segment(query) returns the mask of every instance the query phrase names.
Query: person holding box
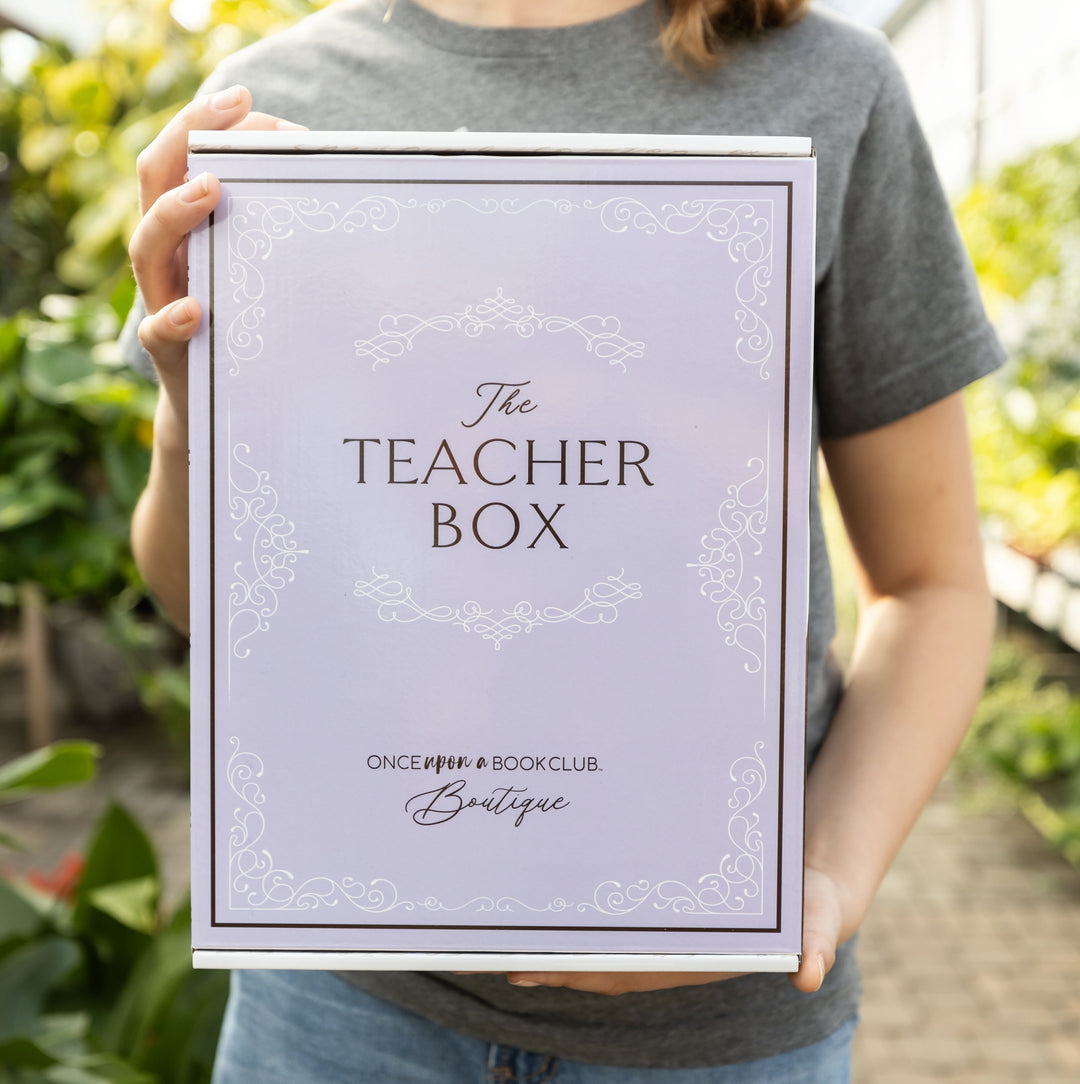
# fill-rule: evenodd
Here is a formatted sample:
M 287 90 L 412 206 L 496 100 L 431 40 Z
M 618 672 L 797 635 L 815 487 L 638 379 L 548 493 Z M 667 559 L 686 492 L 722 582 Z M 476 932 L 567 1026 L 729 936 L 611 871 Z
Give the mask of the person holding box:
M 810 135 L 818 156 L 815 402 L 821 447 L 852 544 L 862 605 L 854 659 L 844 678 L 829 652 L 833 623 L 831 587 L 815 487 L 812 520 L 804 930 L 801 967 L 793 976 L 665 973 L 518 973 L 502 974 L 236 972 L 215 1077 L 218 1082 L 518 1080 L 624 1084 L 847 1081 L 858 996 L 853 940 L 881 880 L 968 725 L 984 677 L 993 610 L 984 577 L 961 389 L 1002 360 L 897 68 L 880 36 L 794 0 L 344 0 L 227 60 L 138 159 L 142 220 L 129 245 L 142 303 L 124 331 L 132 358 L 160 380 L 151 472 L 131 528 L 137 562 L 166 612 L 181 629 L 187 625 L 187 345 L 203 316 L 195 299 L 186 296 L 185 238 L 216 207 L 221 187 L 212 175 L 185 177 L 188 131 L 257 129 L 546 131 Z

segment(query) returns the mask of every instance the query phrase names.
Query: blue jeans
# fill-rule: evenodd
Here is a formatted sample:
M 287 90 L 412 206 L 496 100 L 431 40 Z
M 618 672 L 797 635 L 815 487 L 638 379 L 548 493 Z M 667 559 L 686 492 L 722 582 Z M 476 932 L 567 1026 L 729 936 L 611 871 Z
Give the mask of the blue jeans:
M 854 1019 L 821 1042 L 799 1050 L 753 1062 L 711 1068 L 663 1070 L 598 1066 L 506 1047 L 465 1036 L 382 1001 L 325 972 L 299 971 L 235 971 L 214 1073 L 214 1084 L 467 1084 L 803 1084 L 849 1084 Z

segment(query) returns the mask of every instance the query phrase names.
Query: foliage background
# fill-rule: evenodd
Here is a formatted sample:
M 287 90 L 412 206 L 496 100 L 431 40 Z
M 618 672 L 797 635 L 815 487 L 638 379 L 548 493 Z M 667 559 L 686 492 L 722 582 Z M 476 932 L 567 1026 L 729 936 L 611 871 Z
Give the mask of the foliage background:
M 154 389 L 124 366 L 114 340 L 135 296 L 125 246 L 138 214 L 134 159 L 222 56 L 322 5 L 304 0 L 216 0 L 203 27 L 188 28 L 175 21 L 166 0 L 106 0 L 107 24 L 102 44 L 90 55 L 75 57 L 61 44 L 43 43 L 27 73 L 0 72 L 0 631 L 16 622 L 21 584 L 33 583 L 50 603 L 65 602 L 100 616 L 126 654 L 147 707 L 185 740 L 188 702 L 184 643 L 157 616 L 131 559 L 127 525 L 148 467 Z M 226 994 L 225 973 L 191 971 L 189 908 L 164 911 L 155 845 L 125 809 L 109 807 L 93 831 L 84 857 L 71 855 L 52 874 L 0 881 L 0 1084 L 150 1084 L 207 1082 Z M 0 803 L 90 776 L 95 751 L 61 743 L 0 767 Z
M 958 208 L 961 226 L 985 296 L 1013 359 L 1003 372 L 973 389 L 970 399 L 982 512 L 998 521 L 1011 541 L 1026 551 L 1041 556 L 1060 544 L 1080 542 L 1080 140 L 1041 150 L 1003 169 L 998 175 L 974 187 Z
M 94 52 L 76 58 L 60 43 L 43 43 L 27 73 L 0 72 L 0 625 L 14 623 L 20 583 L 38 584 L 48 601 L 67 600 L 103 616 L 125 654 L 146 706 L 169 727 L 181 750 L 186 739 L 187 694 L 184 644 L 155 613 L 131 558 L 127 525 L 148 469 L 154 389 L 125 366 L 114 342 L 135 294 L 125 246 L 138 217 L 135 158 L 223 56 L 324 5 L 316 0 L 216 0 L 207 7 L 205 24 L 191 29 L 175 20 L 168 0 L 104 0 L 105 34 Z

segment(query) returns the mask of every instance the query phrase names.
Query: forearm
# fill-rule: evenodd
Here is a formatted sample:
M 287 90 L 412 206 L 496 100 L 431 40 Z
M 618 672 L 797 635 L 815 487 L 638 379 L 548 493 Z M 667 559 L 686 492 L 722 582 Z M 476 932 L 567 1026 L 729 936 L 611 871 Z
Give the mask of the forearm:
M 136 562 L 149 588 L 170 620 L 185 633 L 189 627 L 188 452 L 186 426 L 180 422 L 167 394 L 162 392 L 155 417 L 154 445 L 148 482 L 135 510 L 132 522 L 132 545 Z
M 992 600 L 977 576 L 969 584 L 924 586 L 872 600 L 864 609 L 847 689 L 807 784 L 806 866 L 824 872 L 836 883 L 842 906 L 841 941 L 856 932 L 890 863 L 945 770 L 966 729 L 982 689 L 993 624 Z

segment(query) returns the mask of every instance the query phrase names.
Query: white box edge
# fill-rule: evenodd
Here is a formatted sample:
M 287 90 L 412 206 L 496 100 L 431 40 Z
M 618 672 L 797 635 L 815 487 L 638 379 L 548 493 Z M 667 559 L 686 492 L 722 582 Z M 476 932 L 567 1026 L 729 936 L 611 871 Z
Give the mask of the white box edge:
M 813 149 L 810 137 L 784 137 L 640 134 L 351 131 L 240 131 L 194 130 L 189 132 L 188 149 L 191 154 L 227 152 L 330 153 L 590 154 L 765 157 L 810 157 Z
M 799 956 L 793 953 L 729 954 L 561 953 L 393 952 L 343 952 L 300 950 L 220 950 L 194 949 L 191 957 L 195 969 L 379 970 L 476 971 L 569 971 L 780 972 L 792 973 L 798 970 Z

